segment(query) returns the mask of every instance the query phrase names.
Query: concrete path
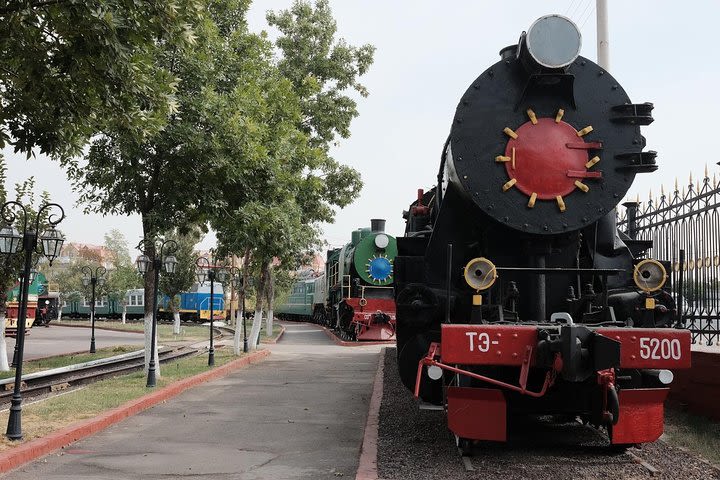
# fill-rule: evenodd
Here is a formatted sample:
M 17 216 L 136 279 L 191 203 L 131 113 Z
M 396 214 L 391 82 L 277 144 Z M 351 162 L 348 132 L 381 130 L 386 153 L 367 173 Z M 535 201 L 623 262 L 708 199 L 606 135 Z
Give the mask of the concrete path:
M 51 324 L 48 328 L 42 327 L 33 327 L 25 338 L 24 353 L 24 360 L 29 360 L 37 358 L 83 351 L 89 351 L 91 336 L 91 328 L 55 326 Z M 144 345 L 144 334 L 95 329 L 96 349 L 119 345 Z M 11 337 L 6 337 L 9 363 L 12 359 L 15 343 L 15 339 Z
M 286 333 L 277 345 L 270 346 L 273 354 L 263 362 L 193 389 L 167 402 L 120 423 L 99 434 L 76 443 L 62 451 L 39 460 L 1 477 L 16 479 L 164 479 L 181 477 L 185 479 L 322 479 L 353 478 L 356 470 L 380 346 L 344 347 L 334 345 L 318 327 L 301 324 L 288 324 Z

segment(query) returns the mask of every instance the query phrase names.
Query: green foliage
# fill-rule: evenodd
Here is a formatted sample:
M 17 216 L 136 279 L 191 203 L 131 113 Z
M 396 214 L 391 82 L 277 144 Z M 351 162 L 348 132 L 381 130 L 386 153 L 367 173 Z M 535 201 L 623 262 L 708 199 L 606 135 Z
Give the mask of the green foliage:
M 119 264 L 109 274 L 108 284 L 107 282 L 108 297 L 123 304 L 127 301 L 127 292 L 141 287 L 141 279 L 134 265 L 125 265 Z
M 282 55 L 277 64 L 278 86 L 289 81 L 291 91 L 283 96 L 284 104 L 276 103 L 274 108 L 289 108 L 284 105 L 293 102 L 300 114 L 270 117 L 276 122 L 267 124 L 272 134 L 264 143 L 266 155 L 263 161 L 261 180 L 253 189 L 247 190 L 241 202 L 230 202 L 229 209 L 233 211 L 230 223 L 226 217 L 217 219 L 213 225 L 223 246 L 233 253 L 241 254 L 251 248 L 257 273 L 263 278 L 273 278 L 266 270 L 272 258 L 280 259 L 282 269 L 294 269 L 308 252 L 319 246 L 318 222 L 333 222 L 335 207 L 344 207 L 356 198 L 362 185 L 358 171 L 340 164 L 328 155 L 329 148 L 336 136 L 348 138 L 351 120 L 358 115 L 355 101 L 344 93 L 352 89 L 365 97 L 367 90 L 356 80 L 371 66 L 374 47 L 367 45 L 355 47 L 335 38 L 337 28 L 327 1 L 319 0 L 314 4 L 297 0 L 289 10 L 268 13 L 268 23 L 278 28 L 281 34 L 276 43 Z
M 84 287 L 82 284 L 82 274 L 80 270 L 81 266 L 77 261 L 62 268 L 53 268 L 44 272 L 49 281 L 57 283 L 61 299 L 67 302 L 79 301 L 83 299 L 84 293 Z
M 105 247 L 112 252 L 112 257 L 111 259 L 114 270 L 122 266 L 126 267 L 132 265 L 127 242 L 123 233 L 117 229 L 113 229 L 104 235 Z
M 81 193 L 81 199 L 90 211 L 117 214 L 141 213 L 144 233 L 148 237 L 179 227 L 184 233 L 194 224 L 202 223 L 222 200 L 223 192 L 238 192 L 243 195 L 256 169 L 261 170 L 262 146 L 257 140 L 264 128 L 263 110 L 266 102 L 265 76 L 270 50 L 263 38 L 249 33 L 243 20 L 247 2 L 231 0 L 207 0 L 195 29 L 196 40 L 190 48 L 179 49 L 169 44 L 155 51 L 152 61 L 157 68 L 166 69 L 179 79 L 175 98 L 177 109 L 164 130 L 152 135 L 139 135 L 131 129 L 116 128 L 94 141 L 83 163 L 71 168 L 69 173 Z
M 193 0 L 60 0 L 51 1 L 27 0 L 0 3 L 0 126 L 0 148 L 9 142 L 15 149 L 31 155 L 31 150 L 37 147 L 44 153 L 66 159 L 80 154 L 83 146 L 90 137 L 107 129 L 124 128 L 141 135 L 148 135 L 162 128 L 168 115 L 174 111 L 173 93 L 176 79 L 170 69 L 161 67 L 153 61 L 158 49 L 181 48 L 193 42 L 194 36 L 191 26 L 199 14 L 200 2 Z
M 372 63 L 375 48 L 368 44 L 357 47 L 350 46 L 344 39 L 336 40 L 337 27 L 329 5 L 329 0 L 316 0 L 314 7 L 311 2 L 296 0 L 289 10 L 267 13 L 268 24 L 279 28 L 281 35 L 276 42 L 283 55 L 278 64 L 281 74 L 292 82 L 294 89 L 301 100 L 304 117 L 302 125 L 304 131 L 310 134 L 316 146 L 327 146 L 338 134 L 343 138 L 349 137 L 351 120 L 358 115 L 355 101 L 343 93 L 351 88 L 364 97 L 368 95 L 367 89 L 356 79 L 366 73 Z
M 195 282 L 196 258 L 194 248 L 200 239 L 200 234 L 196 229 L 186 234 L 180 234 L 176 231 L 164 238 L 171 239 L 177 242 L 178 247 L 173 253 L 178 261 L 174 274 L 165 274 L 160 277 L 160 282 L 159 289 L 162 294 L 166 295 L 171 299 L 170 304 L 172 310 L 176 312 L 179 307 L 178 301 L 179 299 L 178 295 L 189 290 Z

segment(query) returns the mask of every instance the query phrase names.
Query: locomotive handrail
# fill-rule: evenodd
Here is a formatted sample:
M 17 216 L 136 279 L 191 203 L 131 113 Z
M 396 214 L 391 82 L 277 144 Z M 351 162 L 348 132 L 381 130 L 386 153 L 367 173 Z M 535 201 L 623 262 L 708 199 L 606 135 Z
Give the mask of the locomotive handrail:
M 350 298 L 351 296 L 351 276 L 349 275 L 343 275 L 342 280 L 342 287 L 341 285 L 343 299 L 344 298 Z M 347 296 L 345 293 L 346 288 L 347 290 Z M 347 283 L 346 281 L 347 278 Z
M 589 273 L 603 275 L 617 275 L 625 271 L 621 269 L 604 269 L 582 268 L 546 268 L 524 267 L 496 267 L 496 271 L 514 271 L 526 273 L 547 274 L 568 274 Z

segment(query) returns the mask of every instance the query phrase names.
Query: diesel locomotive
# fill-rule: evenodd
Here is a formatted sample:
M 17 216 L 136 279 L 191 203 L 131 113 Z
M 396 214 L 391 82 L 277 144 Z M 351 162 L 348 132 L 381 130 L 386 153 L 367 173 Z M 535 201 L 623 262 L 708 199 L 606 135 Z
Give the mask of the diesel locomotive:
M 690 367 L 690 333 L 677 325 L 676 304 L 667 278 L 668 262 L 644 257 L 652 243 L 631 239 L 617 229 L 615 209 L 639 173 L 656 171 L 656 152 L 646 150 L 640 127 L 652 123 L 652 103 L 633 103 L 615 78 L 594 62 L 579 55 L 582 38 L 576 25 L 564 16 L 549 15 L 536 20 L 515 45 L 500 50 L 501 59 L 474 80 L 461 99 L 441 155 L 437 186 L 419 195 L 404 214 L 406 233 L 397 239 L 398 255 L 395 260 L 395 295 L 397 314 L 397 360 L 402 381 L 421 401 L 445 407 L 449 426 L 462 448 L 474 440 L 506 441 L 508 418 L 524 414 L 573 417 L 606 430 L 613 446 L 655 441 L 663 432 L 663 406 L 675 369 Z
M 393 296 L 394 272 L 394 262 L 397 251 L 396 239 L 385 232 L 385 219 L 372 219 L 370 228 L 360 228 L 352 232 L 351 241 L 340 248 L 328 250 L 325 272 L 315 277 L 299 279 L 293 286 L 289 299 L 275 310 L 280 318 L 310 321 L 332 327 L 345 339 L 361 341 L 386 341 L 395 339 L 395 308 Z

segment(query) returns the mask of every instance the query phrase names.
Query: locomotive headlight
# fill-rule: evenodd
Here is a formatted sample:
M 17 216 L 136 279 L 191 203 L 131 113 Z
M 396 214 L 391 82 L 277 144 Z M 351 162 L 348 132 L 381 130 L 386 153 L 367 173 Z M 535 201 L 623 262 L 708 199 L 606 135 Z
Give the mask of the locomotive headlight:
M 661 289 L 664 285 L 666 281 L 667 275 L 665 268 L 659 261 L 652 259 L 646 259 L 639 262 L 635 267 L 633 275 L 633 280 L 638 288 L 646 292 L 653 292 Z
M 525 40 L 528 52 L 534 61 L 542 67 L 554 69 L 564 68 L 571 64 L 579 55 L 581 47 L 581 35 L 577 26 L 568 18 L 558 15 L 547 15 L 540 18 L 533 23 L 526 34 Z
M 379 234 L 375 236 L 374 242 L 376 247 L 380 249 L 383 249 L 387 247 L 389 243 L 389 239 L 387 235 L 383 234 Z
M 479 257 L 469 261 L 464 270 L 464 277 L 468 285 L 477 291 L 485 290 L 491 287 L 497 279 L 497 273 L 495 265 L 489 260 L 483 257 Z

